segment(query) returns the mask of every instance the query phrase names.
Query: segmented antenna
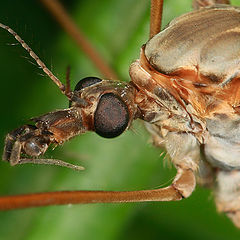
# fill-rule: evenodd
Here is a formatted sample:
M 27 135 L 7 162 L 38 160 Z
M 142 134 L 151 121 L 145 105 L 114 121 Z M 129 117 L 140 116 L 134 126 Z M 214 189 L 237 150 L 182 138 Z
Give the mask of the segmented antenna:
M 29 54 L 36 62 L 42 69 L 51 79 L 58 87 L 64 95 L 65 95 L 69 98 L 70 98 L 69 93 L 66 93 L 65 85 L 61 83 L 61 82 L 46 66 L 40 59 L 33 51 L 15 31 L 9 27 L 1 23 L 0 22 L 0 27 L 6 30 L 12 35 L 15 37 L 15 38 Z

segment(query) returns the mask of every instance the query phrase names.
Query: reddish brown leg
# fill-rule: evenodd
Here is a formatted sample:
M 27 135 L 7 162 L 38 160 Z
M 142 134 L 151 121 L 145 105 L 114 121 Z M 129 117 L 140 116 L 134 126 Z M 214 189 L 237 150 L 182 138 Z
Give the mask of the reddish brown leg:
M 211 6 L 215 4 L 230 4 L 230 1 L 228 0 L 193 0 L 193 9 L 196 10 L 200 9 L 201 8 Z
M 150 26 L 150 38 L 151 38 L 157 34 L 161 31 L 162 14 L 163 6 L 163 0 L 151 0 L 151 9 Z
M 133 191 L 125 191 L 121 192 L 113 191 L 66 191 L 58 192 L 40 193 L 14 196 L 0 197 L 0 210 L 6 210 L 22 208 L 45 206 L 51 205 L 55 205 L 87 203 L 108 203 L 131 202 L 161 201 L 176 201 L 186 197 L 190 196 L 195 187 L 195 177 L 193 171 L 190 169 L 185 170 L 181 169 L 178 169 L 178 173 L 175 178 L 173 182 L 170 186 L 163 188 L 151 190 Z
M 87 38 L 76 25 L 64 8 L 58 0 L 40 0 L 43 4 L 50 12 L 55 18 L 57 21 L 63 28 L 72 38 L 83 51 L 95 65 L 102 75 L 108 79 L 118 79 L 117 75 L 114 70 L 110 67 L 104 59 L 91 44 Z

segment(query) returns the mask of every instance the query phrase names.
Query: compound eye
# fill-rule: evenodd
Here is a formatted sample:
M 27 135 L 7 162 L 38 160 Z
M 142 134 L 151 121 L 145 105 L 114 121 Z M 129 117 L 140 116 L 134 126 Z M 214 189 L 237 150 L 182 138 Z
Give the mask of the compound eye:
M 102 79 L 95 77 L 88 77 L 81 79 L 76 85 L 74 91 L 78 91 L 82 89 L 90 86 L 102 81 Z
M 118 136 L 125 130 L 128 125 L 129 119 L 129 113 L 128 108 L 122 99 L 118 96 L 112 93 L 107 93 L 103 95 L 102 95 L 100 99 L 96 110 L 94 116 L 94 122 L 95 132 L 99 135 L 106 138 L 113 138 Z

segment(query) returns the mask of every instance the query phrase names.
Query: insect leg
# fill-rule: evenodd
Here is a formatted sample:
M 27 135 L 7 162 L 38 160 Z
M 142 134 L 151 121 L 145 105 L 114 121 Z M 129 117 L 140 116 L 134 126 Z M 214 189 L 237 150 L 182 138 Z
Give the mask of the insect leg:
M 150 26 L 150 38 L 157 34 L 161 31 L 162 14 L 163 6 L 163 0 L 151 0 L 151 9 Z
M 181 169 L 180 167 L 174 181 L 170 186 L 163 188 L 151 190 L 131 191 L 125 191 L 121 192 L 113 191 L 66 191 L 58 192 L 40 193 L 23 195 L 0 197 L 0 210 L 8 210 L 22 208 L 35 207 L 53 205 L 75 204 L 98 203 L 109 203 L 132 202 L 162 201 L 176 201 L 186 197 L 190 196 L 195 187 L 195 177 L 193 171 L 190 169 Z

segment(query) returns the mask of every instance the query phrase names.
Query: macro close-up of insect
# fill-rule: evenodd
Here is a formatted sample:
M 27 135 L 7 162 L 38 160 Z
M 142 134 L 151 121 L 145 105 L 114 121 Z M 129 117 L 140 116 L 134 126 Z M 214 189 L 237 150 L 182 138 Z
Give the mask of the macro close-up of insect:
M 239 118 L 240 97 L 239 92 L 240 70 L 240 2 L 224 0 L 165 1 L 157 0 L 146 1 L 92 1 L 88 3 L 81 1 L 61 2 L 40 0 L 27 6 L 17 4 L 10 12 L 7 2 L 0 11 L 0 63 L 2 75 L 2 137 L 1 190 L 0 205 L 2 224 L 0 231 L 4 239 L 80 239 L 126 239 L 134 238 L 144 239 L 151 234 L 153 239 L 159 238 L 174 239 L 179 236 L 191 239 L 217 239 L 238 239 L 240 224 L 240 177 Z M 14 226 L 14 234 L 8 230 Z

